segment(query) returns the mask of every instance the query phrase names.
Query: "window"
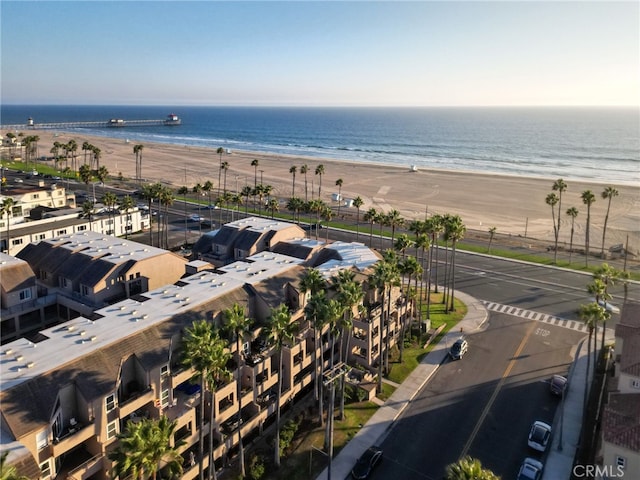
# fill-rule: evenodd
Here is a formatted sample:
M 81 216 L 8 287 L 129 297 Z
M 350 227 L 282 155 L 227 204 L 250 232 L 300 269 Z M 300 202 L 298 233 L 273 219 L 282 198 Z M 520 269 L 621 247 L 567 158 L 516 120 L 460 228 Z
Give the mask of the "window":
M 23 244 L 23 239 L 19 238 L 21 239 L 13 239 L 12 241 L 12 245 L 14 246 Z
M 626 465 L 626 457 L 616 456 L 616 464 L 617 466 L 623 468 L 621 469 L 625 469 Z
M 46 479 L 51 478 L 51 465 L 49 460 L 46 461 L 40 464 L 41 474 L 41 478 Z
M 39 198 L 39 194 L 37 193 L 33 194 L 32 195 L 32 199 L 37 199 Z
M 108 412 L 112 411 L 115 407 L 115 394 L 111 394 L 105 398 L 105 403 L 106 411 Z
M 81 285 L 81 294 L 82 296 L 86 296 L 90 295 L 90 288 L 85 285 Z
M 46 234 L 40 234 L 36 236 L 37 240 L 42 240 L 46 238 Z
M 106 431 L 106 435 L 108 440 L 113 438 L 117 435 L 118 431 L 117 426 L 117 420 L 107 424 Z
M 166 390 L 162 390 L 161 395 L 161 404 L 162 408 L 166 408 L 169 404 L 169 389 L 164 389 Z
M 78 225 L 77 231 L 83 231 L 87 230 L 87 226 L 85 225 L 80 225 L 79 227 Z
M 60 287 L 65 288 L 67 287 L 68 283 L 66 278 L 62 277 L 60 277 L 59 281 Z
M 165 377 L 169 375 L 169 366 L 167 365 L 163 365 L 160 370 L 161 377 Z
M 58 230 L 56 234 L 57 236 L 64 235 L 67 233 L 66 229 L 61 229 L 63 230 Z
M 31 290 L 29 289 L 24 289 L 26 290 L 22 290 L 19 295 L 20 301 L 22 301 L 29 300 L 31 297 Z
M 630 382 L 630 384 L 631 388 L 636 389 L 640 389 L 640 380 L 638 379 L 632 379 Z
M 37 449 L 40 450 L 48 446 L 48 433 L 46 429 L 38 433 L 36 439 L 37 445 Z

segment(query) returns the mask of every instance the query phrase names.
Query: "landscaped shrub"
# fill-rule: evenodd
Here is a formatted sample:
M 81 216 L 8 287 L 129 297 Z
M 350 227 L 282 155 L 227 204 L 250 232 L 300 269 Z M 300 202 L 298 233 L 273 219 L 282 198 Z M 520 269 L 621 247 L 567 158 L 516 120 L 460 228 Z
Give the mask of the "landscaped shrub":
M 283 452 L 288 448 L 291 443 L 300 424 L 300 420 L 296 419 L 290 419 L 284 425 L 280 432 L 280 451 Z
M 354 385 L 346 384 L 346 397 L 350 403 L 362 402 L 366 396 L 366 392 L 362 389 Z
M 265 468 L 264 461 L 262 457 L 254 454 L 250 457 L 247 470 L 247 475 L 250 480 L 258 480 L 262 478 L 265 472 Z

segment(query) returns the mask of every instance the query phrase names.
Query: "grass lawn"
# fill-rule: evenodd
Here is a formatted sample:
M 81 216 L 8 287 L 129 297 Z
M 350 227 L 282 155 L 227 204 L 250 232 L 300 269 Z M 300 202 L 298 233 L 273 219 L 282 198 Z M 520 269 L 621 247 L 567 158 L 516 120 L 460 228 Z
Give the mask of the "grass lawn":
M 403 353 L 403 362 L 399 363 L 399 350 L 395 349 L 391 352 L 390 363 L 390 371 L 386 378 L 397 383 L 402 383 L 407 377 L 416 367 L 427 353 L 437 344 L 441 337 L 445 334 L 465 316 L 467 312 L 467 308 L 465 304 L 454 298 L 455 312 L 445 313 L 445 307 L 442 303 L 443 293 L 436 294 L 432 292 L 430 310 L 431 326 L 433 329 L 438 328 L 442 323 L 446 325 L 438 337 L 425 349 L 420 344 L 414 336 L 410 344 L 405 346 Z M 423 301 L 423 316 L 426 316 L 426 302 Z
M 283 457 L 279 469 L 265 474 L 264 479 L 273 480 L 285 478 L 289 480 L 304 480 L 316 477 L 327 465 L 327 459 L 325 455 L 317 450 L 323 450 L 324 438 L 324 427 L 320 427 L 317 423 L 313 423 L 313 428 L 303 431 L 299 431 L 301 435 L 293 442 L 293 450 Z M 345 405 L 345 421 L 338 420 L 339 406 L 335 409 L 336 417 L 334 425 L 334 458 L 377 410 L 378 406 L 371 402 L 358 402 Z M 266 453 L 269 460 L 273 457 L 273 451 Z

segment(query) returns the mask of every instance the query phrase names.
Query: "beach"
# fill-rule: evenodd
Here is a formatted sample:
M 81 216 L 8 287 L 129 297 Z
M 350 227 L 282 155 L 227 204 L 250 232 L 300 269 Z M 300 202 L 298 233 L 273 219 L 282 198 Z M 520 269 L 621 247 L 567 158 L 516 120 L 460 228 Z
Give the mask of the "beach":
M 556 178 L 540 178 L 420 168 L 413 172 L 410 165 L 403 167 L 361 162 L 356 163 L 331 159 L 238 151 L 225 151 L 221 155 L 211 148 L 144 142 L 142 152 L 142 176 L 146 182 L 160 182 L 177 188 L 185 184 L 190 189 L 196 184 L 211 181 L 217 193 L 220 161 L 227 162 L 226 187 L 228 191 L 240 190 L 246 185 L 254 186 L 254 182 L 273 186 L 272 194 L 284 200 L 294 195 L 305 199 L 305 175 L 300 173 L 301 167 L 307 164 L 306 195 L 309 199 L 320 191 L 322 199 L 330 205 L 337 206 L 332 196 L 339 191 L 336 181 L 342 179 L 341 195 L 345 199 L 362 198 L 361 216 L 370 208 L 387 212 L 394 208 L 407 220 L 424 219 L 426 215 L 450 213 L 460 215 L 468 230 L 487 231 L 495 227 L 497 233 L 553 241 L 554 234 L 551 207 L 544 202 Z M 80 165 L 85 157 L 81 147 L 85 141 L 101 149 L 100 165 L 104 165 L 113 177 L 133 178 L 135 174 L 134 143 L 125 140 L 85 135 L 80 132 L 56 132 L 49 130 L 30 130 L 30 134 L 39 136 L 38 148 L 40 156 L 48 156 L 54 141 L 65 144 L 72 139 L 78 143 L 77 160 Z M 563 193 L 560 242 L 570 243 L 571 219 L 564 212 L 574 206 L 579 212 L 574 225 L 574 245 L 584 245 L 587 210 L 581 199 L 581 192 L 591 189 L 597 200 L 591 205 L 590 236 L 590 251 L 600 251 L 608 200 L 600 198 L 606 185 L 565 179 L 568 189 Z M 605 246 L 628 243 L 630 251 L 637 255 L 640 248 L 640 187 L 627 185 L 613 185 L 620 194 L 611 201 Z M 321 177 L 314 173 L 318 165 L 324 165 L 324 173 Z M 293 165 L 297 168 L 294 191 L 293 175 L 289 171 Z M 254 159 L 258 161 L 258 167 L 250 165 Z M 219 182 L 224 185 L 224 171 Z

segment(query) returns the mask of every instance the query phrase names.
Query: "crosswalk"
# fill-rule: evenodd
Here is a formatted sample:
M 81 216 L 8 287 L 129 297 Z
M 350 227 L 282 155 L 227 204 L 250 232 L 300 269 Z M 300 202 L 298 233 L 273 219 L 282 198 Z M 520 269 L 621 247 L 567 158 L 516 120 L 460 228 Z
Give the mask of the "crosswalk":
M 500 304 L 494 302 L 482 301 L 487 310 L 515 316 L 522 318 L 533 320 L 581 332 L 588 333 L 587 327 L 583 322 L 576 320 L 571 320 L 551 315 L 524 309 L 508 305 Z

